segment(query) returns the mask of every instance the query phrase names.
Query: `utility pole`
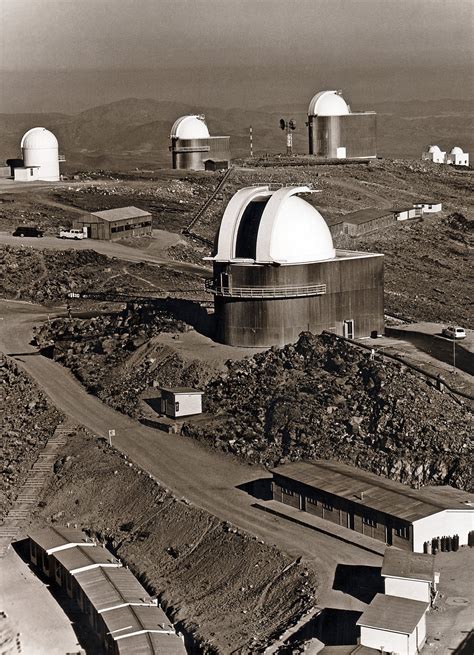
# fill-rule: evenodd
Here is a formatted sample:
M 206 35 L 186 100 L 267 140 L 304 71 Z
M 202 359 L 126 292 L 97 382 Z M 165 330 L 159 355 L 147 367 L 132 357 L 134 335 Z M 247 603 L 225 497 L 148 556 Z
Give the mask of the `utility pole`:
M 456 370 L 456 340 L 453 336 L 453 374 Z
M 250 150 L 250 158 L 253 158 L 253 128 L 254 127 L 250 126 L 249 131 Z
M 286 130 L 286 140 L 287 151 L 286 153 L 288 157 L 293 155 L 293 137 L 292 133 L 296 128 L 296 123 L 294 119 L 290 119 L 289 122 L 282 118 L 279 123 L 282 130 Z

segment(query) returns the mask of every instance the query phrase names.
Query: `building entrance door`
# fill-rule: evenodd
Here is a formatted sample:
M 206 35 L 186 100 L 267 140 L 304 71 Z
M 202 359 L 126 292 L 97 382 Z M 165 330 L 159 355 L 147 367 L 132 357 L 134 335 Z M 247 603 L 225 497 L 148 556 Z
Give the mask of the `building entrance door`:
M 348 320 L 344 320 L 343 327 L 343 335 L 345 338 L 352 339 L 354 338 L 354 320 L 350 319 Z

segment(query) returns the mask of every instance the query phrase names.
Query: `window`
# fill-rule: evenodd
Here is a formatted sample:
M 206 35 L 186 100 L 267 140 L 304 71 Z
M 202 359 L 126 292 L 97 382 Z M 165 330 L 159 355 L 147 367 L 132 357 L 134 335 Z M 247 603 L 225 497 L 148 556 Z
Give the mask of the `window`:
M 405 527 L 400 527 L 395 529 L 395 532 L 398 537 L 405 539 L 409 539 L 409 527 L 407 526 L 403 526 Z
M 30 168 L 30 176 L 33 176 L 33 170 L 34 169 Z
M 376 528 L 377 527 L 377 523 L 376 521 L 372 519 L 367 517 L 363 517 L 362 520 L 363 524 Z
M 324 509 L 324 510 L 329 511 L 333 511 L 333 509 L 334 509 L 332 505 L 326 502 L 323 502 L 322 505 Z
M 310 504 L 317 505 L 317 500 L 314 498 L 307 498 L 307 502 Z
M 293 496 L 294 494 L 295 493 L 291 490 L 283 487 L 279 487 L 281 488 L 281 492 L 289 496 Z

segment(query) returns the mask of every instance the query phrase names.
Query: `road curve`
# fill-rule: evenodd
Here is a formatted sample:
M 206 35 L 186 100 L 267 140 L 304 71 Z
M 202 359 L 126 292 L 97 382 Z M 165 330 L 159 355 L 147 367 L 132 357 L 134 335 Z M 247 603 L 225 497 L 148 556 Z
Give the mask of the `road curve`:
M 254 498 L 237 487 L 243 483 L 270 475 L 263 468 L 242 464 L 232 457 L 213 451 L 189 439 L 148 428 L 114 410 L 86 392 L 69 371 L 57 363 L 42 356 L 29 344 L 32 325 L 48 318 L 45 308 L 26 303 L 0 300 L 0 350 L 13 357 L 50 398 L 53 403 L 76 423 L 83 425 L 98 435 L 106 436 L 109 429 L 115 429 L 114 445 L 179 496 L 186 497 L 190 502 L 280 548 L 295 557 L 301 556 L 320 575 L 322 597 L 334 607 L 357 609 L 364 606 L 353 598 L 331 589 L 335 567 L 338 563 L 380 565 L 381 558 L 355 547 L 309 529 L 263 512 L 253 506 Z

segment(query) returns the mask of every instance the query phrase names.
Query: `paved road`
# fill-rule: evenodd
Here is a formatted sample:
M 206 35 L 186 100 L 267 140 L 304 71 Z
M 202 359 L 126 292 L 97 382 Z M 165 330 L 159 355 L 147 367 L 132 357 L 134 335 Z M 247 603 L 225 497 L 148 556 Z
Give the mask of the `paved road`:
M 302 556 L 309 566 L 318 572 L 322 580 L 321 601 L 329 606 L 348 609 L 363 609 L 363 604 L 352 597 L 331 589 L 335 568 L 338 563 L 379 566 L 382 558 L 312 530 L 266 514 L 252 506 L 256 499 L 237 488 L 242 483 L 270 475 L 263 469 L 242 464 L 231 457 L 207 449 L 194 441 L 148 428 L 115 411 L 85 391 L 67 370 L 58 364 L 37 354 L 29 343 L 32 325 L 46 318 L 44 308 L 26 303 L 0 301 L 0 350 L 8 354 L 12 354 L 58 407 L 75 422 L 83 425 L 99 435 L 106 435 L 109 429 L 116 429 L 115 445 L 139 465 L 151 473 L 176 494 L 203 508 L 222 519 L 227 520 L 270 543 L 274 544 L 294 557 Z
M 121 260 L 135 262 L 145 262 L 169 269 L 203 277 L 210 277 L 210 269 L 199 265 L 176 261 L 150 254 L 145 251 L 129 247 L 112 242 L 89 239 L 77 241 L 73 240 L 63 240 L 56 237 L 46 236 L 42 238 L 28 237 L 13 237 L 9 232 L 0 232 L 0 244 L 16 246 L 25 246 L 42 249 L 66 250 L 64 249 L 92 250 L 110 257 L 115 257 Z

